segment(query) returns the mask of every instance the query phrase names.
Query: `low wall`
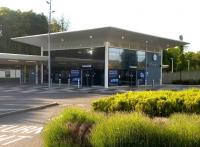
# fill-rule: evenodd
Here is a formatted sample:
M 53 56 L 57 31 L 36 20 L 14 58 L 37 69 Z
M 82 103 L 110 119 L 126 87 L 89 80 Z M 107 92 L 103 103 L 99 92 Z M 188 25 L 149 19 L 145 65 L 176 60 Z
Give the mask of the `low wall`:
M 0 84 L 20 84 L 20 78 L 0 78 Z
M 173 80 L 180 80 L 180 72 L 172 72 L 174 73 L 168 72 L 163 72 L 163 82 L 164 84 L 168 84 L 172 83 Z M 183 71 L 181 73 L 181 79 L 184 80 L 199 80 L 200 78 L 200 71 L 191 72 Z

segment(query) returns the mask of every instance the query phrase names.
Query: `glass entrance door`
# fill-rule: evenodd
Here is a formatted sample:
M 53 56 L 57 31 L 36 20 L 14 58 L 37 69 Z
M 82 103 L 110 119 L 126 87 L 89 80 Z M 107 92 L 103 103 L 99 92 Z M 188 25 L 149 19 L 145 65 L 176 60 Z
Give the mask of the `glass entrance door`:
M 91 73 L 93 73 L 91 68 L 83 68 L 82 71 L 82 86 L 86 86 L 89 87 L 93 85 L 93 74 Z
M 129 75 L 128 73 L 129 79 L 129 86 L 131 87 L 136 86 L 136 69 L 129 69 Z

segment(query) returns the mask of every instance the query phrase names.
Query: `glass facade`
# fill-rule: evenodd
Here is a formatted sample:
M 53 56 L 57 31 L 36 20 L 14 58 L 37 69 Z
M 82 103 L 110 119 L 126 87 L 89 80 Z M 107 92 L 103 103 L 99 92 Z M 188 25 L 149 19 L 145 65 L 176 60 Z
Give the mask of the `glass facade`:
M 60 78 L 63 83 L 69 83 L 72 85 L 77 85 L 78 83 L 83 86 L 101 85 L 102 86 L 104 85 L 105 47 L 99 48 L 86 48 L 82 49 L 60 50 L 52 51 L 51 53 L 52 79 L 53 83 L 58 83 Z M 137 84 L 144 85 L 145 83 L 145 62 L 146 58 L 145 51 L 139 50 L 128 49 L 116 48 L 109 48 L 108 53 L 108 86 L 117 86 L 121 85 L 132 86 L 136 86 Z M 148 59 L 147 68 L 147 76 L 148 84 L 151 84 L 151 80 L 155 80 L 155 84 L 159 83 L 160 73 L 160 56 L 158 56 L 158 60 L 154 61 L 153 57 L 159 53 L 153 53 L 147 52 L 147 61 Z M 47 70 L 44 70 L 44 75 L 46 75 L 43 80 L 47 79 Z
M 144 84 L 144 77 L 145 59 L 145 52 L 143 51 L 132 50 L 128 49 L 114 48 L 109 48 L 109 85 L 128 85 L 132 86 L 136 85 L 136 83 L 137 79 L 141 79 L 141 80 L 140 84 Z
M 60 78 L 63 84 L 64 83 L 69 83 L 73 85 L 77 85 L 78 83 L 83 86 L 100 85 L 104 86 L 104 64 L 105 52 L 105 48 L 87 48 L 83 49 L 78 49 L 64 50 L 60 50 L 52 51 L 51 54 L 51 58 L 52 64 L 51 62 L 52 68 L 52 79 L 54 83 L 58 83 Z

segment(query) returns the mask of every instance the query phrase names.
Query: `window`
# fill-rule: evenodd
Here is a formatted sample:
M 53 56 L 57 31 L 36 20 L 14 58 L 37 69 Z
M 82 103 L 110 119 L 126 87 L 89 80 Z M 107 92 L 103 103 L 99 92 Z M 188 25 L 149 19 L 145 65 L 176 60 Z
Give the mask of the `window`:
M 143 51 L 137 51 L 137 60 L 138 66 L 139 68 L 143 68 L 145 65 L 145 52 Z

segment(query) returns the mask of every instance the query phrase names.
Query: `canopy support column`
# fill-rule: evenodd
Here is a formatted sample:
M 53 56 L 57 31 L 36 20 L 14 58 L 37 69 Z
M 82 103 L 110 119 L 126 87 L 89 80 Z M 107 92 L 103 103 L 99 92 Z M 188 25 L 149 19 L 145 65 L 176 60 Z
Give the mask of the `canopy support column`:
M 108 88 L 108 64 L 109 60 L 108 62 L 109 58 L 108 59 L 109 55 L 109 42 L 105 42 L 105 59 L 104 72 L 104 87 L 107 88 Z

